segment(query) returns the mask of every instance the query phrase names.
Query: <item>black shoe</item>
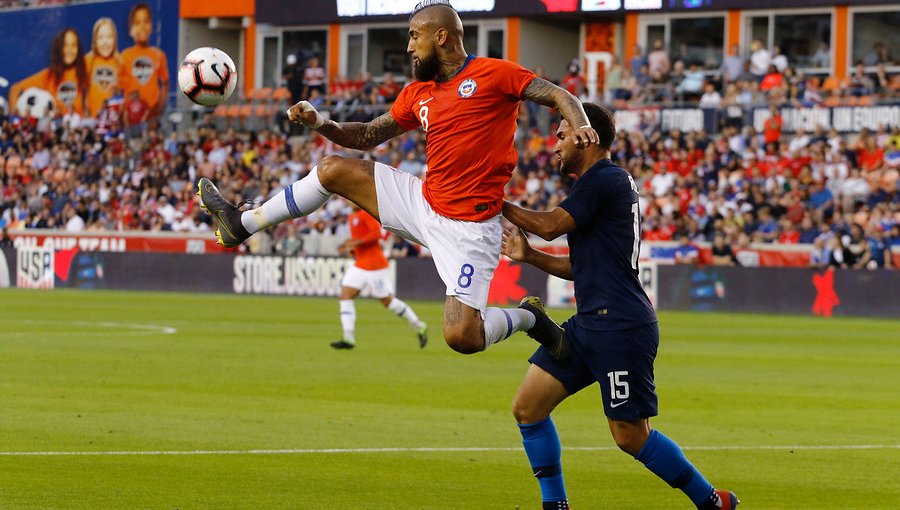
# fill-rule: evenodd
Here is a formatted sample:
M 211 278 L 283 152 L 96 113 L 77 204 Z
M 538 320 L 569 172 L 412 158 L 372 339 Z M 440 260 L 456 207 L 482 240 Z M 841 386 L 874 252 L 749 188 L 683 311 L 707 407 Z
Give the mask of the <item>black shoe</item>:
M 218 227 L 216 233 L 218 244 L 228 248 L 238 246 L 252 235 L 242 226 L 241 217 L 242 213 L 238 207 L 224 199 L 224 198 L 214 184 L 208 178 L 201 178 L 198 184 L 198 195 L 200 199 L 201 207 L 209 213 Z
M 347 350 L 355 348 L 355 343 L 349 342 L 343 339 L 340 340 L 332 343 L 331 342 L 330 346 L 335 349 L 341 350 L 342 349 L 347 349 Z
M 419 341 L 420 348 L 424 348 L 427 344 L 428 340 L 427 333 L 427 324 L 423 323 L 422 328 L 418 329 L 416 333 Z
M 525 333 L 540 343 L 546 348 L 555 359 L 560 360 L 566 359 L 570 353 L 570 346 L 565 337 L 565 331 L 554 321 L 547 314 L 539 298 L 535 296 L 528 296 L 521 301 L 519 307 L 532 313 L 535 317 L 535 325 Z

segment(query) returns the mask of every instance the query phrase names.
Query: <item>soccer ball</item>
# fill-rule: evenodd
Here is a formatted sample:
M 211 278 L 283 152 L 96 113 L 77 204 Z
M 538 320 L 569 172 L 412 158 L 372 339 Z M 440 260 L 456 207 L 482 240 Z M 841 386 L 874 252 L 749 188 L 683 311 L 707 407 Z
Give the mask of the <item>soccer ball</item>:
M 216 106 L 226 101 L 234 91 L 237 79 L 236 67 L 232 59 L 224 52 L 218 49 L 209 47 L 203 47 L 194 50 L 187 54 L 179 69 L 178 78 L 179 86 L 183 92 L 191 101 L 204 106 Z
M 37 119 L 41 119 L 47 116 L 52 116 L 55 112 L 55 101 L 53 95 L 46 90 L 35 87 L 29 87 L 18 96 L 16 103 L 16 112 L 21 116 L 30 116 Z

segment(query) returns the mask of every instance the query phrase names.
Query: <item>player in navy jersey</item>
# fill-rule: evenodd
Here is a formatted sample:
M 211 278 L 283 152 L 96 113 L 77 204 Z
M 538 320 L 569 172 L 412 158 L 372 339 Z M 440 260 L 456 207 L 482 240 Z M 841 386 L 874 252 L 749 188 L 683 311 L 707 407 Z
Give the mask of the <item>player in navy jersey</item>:
M 544 509 L 568 509 L 561 465 L 561 444 L 550 414 L 565 398 L 596 382 L 600 385 L 605 414 L 616 444 L 669 484 L 683 491 L 699 509 L 733 510 L 739 502 L 732 492 L 714 489 L 672 440 L 650 427 L 649 418 L 658 415 L 653 370 L 659 339 L 656 314 L 638 278 L 638 256 L 640 244 L 640 218 L 637 187 L 629 173 L 610 161 L 610 148 L 616 132 L 613 119 L 608 110 L 590 103 L 583 104 L 591 125 L 600 136 L 600 144 L 576 148 L 571 127 L 564 119 L 558 128 L 556 149 L 560 172 L 578 176 L 568 198 L 550 212 L 529 211 L 506 201 L 502 214 L 517 227 L 550 241 L 566 233 L 571 254 L 557 257 L 531 248 L 519 228 L 504 232 L 503 253 L 515 260 L 525 262 L 558 277 L 574 281 L 577 313 L 563 325 L 570 355 L 561 361 L 551 357 L 542 345 L 530 359 L 530 367 L 514 399 L 513 412 L 521 431 L 526 452 L 541 489 Z

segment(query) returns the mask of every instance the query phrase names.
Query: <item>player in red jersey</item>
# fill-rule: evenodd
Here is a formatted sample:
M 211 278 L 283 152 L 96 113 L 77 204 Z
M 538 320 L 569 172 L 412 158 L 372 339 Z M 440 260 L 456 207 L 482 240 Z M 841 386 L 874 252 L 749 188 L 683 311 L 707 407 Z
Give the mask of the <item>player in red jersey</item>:
M 420 320 L 409 305 L 396 297 L 389 276 L 389 264 L 380 244 L 382 228 L 378 221 L 359 207 L 354 205 L 352 214 L 348 216 L 351 237 L 341 244 L 338 251 L 343 254 L 352 254 L 355 259 L 354 265 L 348 268 L 341 282 L 340 305 L 340 317 L 343 333 L 341 340 L 329 344 L 336 349 L 351 349 L 355 347 L 355 330 L 356 314 L 354 300 L 362 290 L 368 288 L 372 296 L 378 299 L 386 308 L 405 320 L 416 333 L 420 348 L 424 348 L 427 343 L 427 325 Z
M 381 163 L 333 156 L 325 157 L 308 176 L 288 187 L 257 209 L 243 212 L 225 200 L 208 178 L 198 182 L 200 200 L 217 222 L 220 242 L 227 247 L 239 244 L 255 232 L 291 218 L 307 215 L 322 206 L 334 193 L 344 196 L 378 219 L 386 229 L 430 249 L 438 272 L 447 287 L 443 331 L 448 346 L 461 353 L 476 353 L 520 330 L 542 339 L 555 356 L 565 357 L 566 347 L 561 330 L 535 302 L 523 302 L 518 309 L 487 308 L 488 289 L 499 260 L 502 235 L 500 215 L 505 186 L 518 160 L 513 144 L 519 102 L 527 99 L 558 110 L 574 129 L 573 136 L 579 146 L 598 143 L 598 134 L 591 128 L 580 101 L 565 90 L 508 61 L 467 55 L 463 45 L 463 22 L 447 0 L 424 0 L 415 7 L 410 18 L 408 49 L 416 82 L 403 89 L 389 112 L 367 123 L 339 123 L 324 119 L 309 102 L 302 101 L 288 110 L 289 120 L 313 128 L 333 142 L 356 150 L 369 150 L 391 138 L 420 126 L 427 134 L 428 171 L 424 182 Z

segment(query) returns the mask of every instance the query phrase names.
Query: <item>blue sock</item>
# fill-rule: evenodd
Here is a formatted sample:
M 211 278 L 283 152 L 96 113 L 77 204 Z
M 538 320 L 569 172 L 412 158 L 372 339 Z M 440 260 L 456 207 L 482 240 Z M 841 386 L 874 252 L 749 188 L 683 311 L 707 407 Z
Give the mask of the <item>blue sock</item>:
M 644 464 L 647 468 L 674 488 L 682 490 L 696 506 L 704 505 L 710 498 L 714 488 L 690 462 L 676 443 L 658 431 L 652 430 L 647 440 L 635 459 Z
M 541 421 L 530 424 L 519 424 L 525 450 L 531 466 L 540 486 L 543 502 L 563 502 L 567 500 L 561 465 L 561 444 L 555 426 L 549 417 Z

